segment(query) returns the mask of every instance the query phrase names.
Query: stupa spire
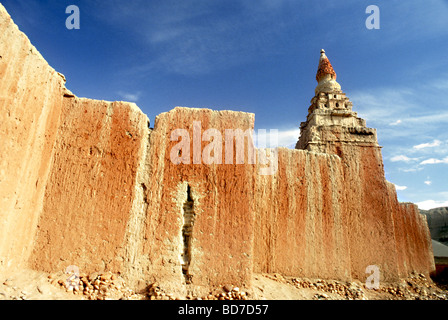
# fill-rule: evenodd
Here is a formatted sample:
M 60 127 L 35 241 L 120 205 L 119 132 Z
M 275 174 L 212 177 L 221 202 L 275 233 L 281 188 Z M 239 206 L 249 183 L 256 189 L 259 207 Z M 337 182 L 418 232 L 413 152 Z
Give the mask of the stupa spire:
M 320 53 L 319 64 L 316 79 L 318 83 L 315 96 L 311 100 L 311 104 L 308 110 L 308 114 L 306 122 L 301 122 L 301 134 L 295 149 L 308 150 L 316 152 L 336 154 L 340 156 L 343 154 L 343 148 L 348 145 L 353 146 L 367 146 L 378 147 L 378 144 L 375 130 L 367 127 L 364 119 L 358 118 L 357 113 L 352 110 L 353 104 L 342 90 L 340 85 L 336 81 L 336 74 L 323 48 Z
M 321 52 L 318 69 L 316 77 L 317 82 L 318 82 L 323 79 L 326 75 L 328 75 L 334 80 L 336 80 L 337 76 L 328 58 L 325 53 L 325 49 L 322 49 Z
M 316 78 L 318 85 L 316 88 L 316 95 L 321 92 L 325 92 L 325 93 L 341 91 L 341 87 L 337 81 L 336 82 L 337 75 L 334 70 L 332 65 L 327 57 L 324 49 L 321 49 L 321 55 L 319 61 L 318 72 L 317 70 Z

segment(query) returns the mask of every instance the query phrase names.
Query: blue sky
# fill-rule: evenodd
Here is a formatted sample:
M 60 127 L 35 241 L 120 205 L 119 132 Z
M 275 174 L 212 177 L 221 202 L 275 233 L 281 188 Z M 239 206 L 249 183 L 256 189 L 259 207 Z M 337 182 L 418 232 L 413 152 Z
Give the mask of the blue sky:
M 178 106 L 244 111 L 256 114 L 256 129 L 280 129 L 280 145 L 292 147 L 298 139 L 300 122 L 304 121 L 316 84 L 315 78 L 320 49 L 324 48 L 338 75 L 338 81 L 353 103 L 358 115 L 366 120 L 369 127 L 377 128 L 385 165 L 387 179 L 397 186 L 399 200 L 417 203 L 421 209 L 448 205 L 448 0 L 442 0 L 303 1 L 295 0 L 185 0 L 181 1 L 61 0 L 0 0 L 15 21 L 53 68 L 66 75 L 68 88 L 78 96 L 96 99 L 133 101 L 145 112 L 153 123 L 156 115 Z M 69 30 L 65 27 L 66 7 L 73 4 L 79 7 L 81 15 L 81 30 Z M 380 7 L 380 30 L 369 30 L 365 27 L 366 9 L 370 4 Z

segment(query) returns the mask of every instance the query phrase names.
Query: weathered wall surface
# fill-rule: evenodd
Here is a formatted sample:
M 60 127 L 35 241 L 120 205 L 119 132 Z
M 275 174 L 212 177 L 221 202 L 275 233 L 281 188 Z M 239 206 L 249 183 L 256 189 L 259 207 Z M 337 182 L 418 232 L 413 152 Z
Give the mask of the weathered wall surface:
M 279 167 L 277 173 L 271 176 L 257 176 L 254 196 L 256 217 L 255 222 L 255 239 L 254 244 L 255 256 L 254 267 L 256 272 L 276 272 L 292 276 L 299 276 L 321 278 L 351 279 L 347 229 L 345 223 L 343 172 L 340 157 L 298 150 L 281 149 L 279 152 Z
M 31 251 L 38 217 L 42 209 L 43 197 L 51 161 L 53 145 L 55 140 L 62 104 L 65 80 L 53 70 L 14 23 L 2 5 L 0 3 L 0 271 L 7 268 L 15 268 L 24 264 Z
M 253 200 L 252 189 L 254 177 L 254 165 L 244 164 L 237 165 L 225 164 L 225 129 L 254 129 L 254 115 L 245 113 L 225 111 L 218 112 L 205 109 L 176 108 L 172 111 L 160 115 L 156 118 L 154 130 L 151 134 L 148 158 L 150 165 L 147 192 L 148 205 L 144 227 L 144 242 L 142 246 L 142 255 L 139 260 L 143 269 L 142 274 L 158 280 L 167 287 L 186 283 L 180 260 L 184 247 L 182 239 L 182 227 L 185 222 L 183 216 L 183 207 L 188 197 L 187 190 L 189 185 L 195 219 L 192 231 L 190 275 L 193 286 L 214 286 L 227 283 L 249 284 L 252 271 L 253 251 Z M 222 164 L 194 164 L 194 149 L 198 147 L 200 163 L 206 158 L 201 156 L 210 142 L 202 140 L 204 130 L 215 128 L 222 136 Z M 171 133 L 177 129 L 185 129 L 190 139 L 190 153 L 180 155 L 191 164 L 172 164 L 170 152 L 181 140 L 171 141 Z M 196 128 L 201 136 L 194 136 L 194 121 L 198 121 Z
M 354 279 L 365 281 L 370 274 L 366 274 L 366 268 L 372 264 L 380 268 L 380 281 L 393 282 L 413 272 L 430 273 L 434 268 L 431 243 L 425 217 L 417 213 L 415 204 L 399 204 L 394 186 L 385 180 L 380 147 L 354 146 L 338 143 L 333 145 L 329 144 L 327 154 L 298 150 L 279 149 L 279 170 L 275 176 L 257 177 L 254 200 L 256 204 L 255 233 L 254 247 L 255 253 L 254 272 L 276 272 L 293 276 L 298 276 L 345 280 Z
M 394 223 L 395 234 L 397 249 L 399 275 L 403 277 L 412 272 L 426 273 L 435 270 L 434 259 L 432 252 L 432 243 L 426 219 L 426 217 L 420 214 L 416 205 L 409 203 L 398 203 L 394 198 L 393 205 L 398 207 L 398 210 L 392 212 Z M 395 192 L 395 187 L 391 184 L 391 189 Z
M 341 145 L 339 149 L 342 153 L 344 168 L 346 212 L 346 225 L 349 238 L 352 276 L 357 279 L 366 279 L 366 268 L 370 265 L 376 265 L 381 269 L 381 281 L 395 281 L 398 277 L 398 270 L 395 244 L 394 227 L 392 216 L 393 210 L 399 210 L 398 206 L 392 208 L 388 202 L 388 190 L 385 178 L 380 149 L 376 147 L 354 147 Z
M 125 239 L 126 231 L 136 193 L 136 178 L 139 165 L 142 161 L 149 135 L 148 118 L 135 106 L 130 103 L 97 101 L 72 97 L 65 97 L 60 125 L 58 130 L 50 176 L 46 187 L 43 209 L 38 226 L 38 231 L 30 264 L 34 269 L 49 271 L 62 270 L 71 265 L 75 265 L 85 272 L 93 272 L 97 270 L 108 270 L 116 272 L 122 270 L 125 254 Z
M 397 199 L 395 187 L 386 181 L 380 147 L 335 143 L 327 152 L 340 154 L 344 169 L 345 188 L 347 211 L 347 225 L 349 237 L 352 276 L 357 279 L 366 279 L 365 268 L 369 265 L 376 265 L 380 267 L 382 281 L 392 282 L 412 272 L 420 272 L 428 275 L 434 267 L 433 257 L 431 255 L 432 247 L 427 229 L 426 219 L 415 211 L 415 205 L 400 204 Z

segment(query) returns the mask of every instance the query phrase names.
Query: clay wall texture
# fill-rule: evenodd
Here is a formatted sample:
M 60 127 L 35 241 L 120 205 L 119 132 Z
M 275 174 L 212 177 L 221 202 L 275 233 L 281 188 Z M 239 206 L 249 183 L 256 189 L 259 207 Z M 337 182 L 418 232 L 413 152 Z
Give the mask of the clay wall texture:
M 255 256 L 254 267 L 256 272 L 279 273 L 291 276 L 300 276 L 314 278 L 327 278 L 350 279 L 350 256 L 348 244 L 348 236 L 345 224 L 343 177 L 341 162 L 339 157 L 332 155 L 313 153 L 302 150 L 292 150 L 281 148 L 279 152 L 279 167 L 277 173 L 271 176 L 257 176 L 256 185 L 254 194 L 256 219 L 254 248 Z
M 148 138 L 148 119 L 140 110 L 128 103 L 97 101 L 64 97 L 61 117 L 53 152 L 53 159 L 44 198 L 43 211 L 40 217 L 34 248 L 30 261 L 31 267 L 44 271 L 62 270 L 70 265 L 75 265 L 87 273 L 103 270 L 118 272 L 123 268 L 126 230 L 136 192 L 135 187 L 136 174 L 144 152 L 142 141 Z
M 168 287 L 170 283 L 183 284 L 185 280 L 182 274 L 179 256 L 183 249 L 181 230 L 183 225 L 182 208 L 187 198 L 187 189 L 189 185 L 194 204 L 193 209 L 196 216 L 193 228 L 193 233 L 190 271 L 194 285 L 209 286 L 230 283 L 250 284 L 252 270 L 252 254 L 254 207 L 251 193 L 255 178 L 253 165 L 210 164 L 212 165 L 193 164 L 193 121 L 201 122 L 198 132 L 202 135 L 207 128 L 215 128 L 223 134 L 223 160 L 225 147 L 224 137 L 226 128 L 253 129 L 254 119 L 253 115 L 240 112 L 223 111 L 219 112 L 205 109 L 176 108 L 172 111 L 160 115 L 156 118 L 154 129 L 151 134 L 148 156 L 150 165 L 146 197 L 148 201 L 143 232 L 144 240 L 139 259 L 149 272 L 145 272 L 151 278 L 157 277 Z M 173 165 L 170 158 L 171 150 L 179 141 L 171 141 L 171 132 L 177 129 L 186 129 L 191 138 L 190 145 L 190 164 Z M 198 141 L 201 153 L 209 143 Z
M 38 218 L 42 211 L 43 199 L 49 173 L 53 146 L 56 136 L 62 107 L 64 80 L 46 62 L 25 36 L 12 21 L 4 8 L 0 4 L 0 269 L 23 266 L 33 247 L 33 242 Z
M 380 147 L 373 145 L 331 143 L 324 152 L 278 148 L 278 170 L 272 175 L 259 175 L 260 164 L 250 164 L 246 153 L 244 164 L 225 164 L 225 129 L 254 129 L 254 115 L 241 112 L 178 108 L 158 116 L 151 130 L 146 116 L 132 103 L 98 101 L 78 98 L 65 89 L 65 79 L 48 65 L 0 5 L 0 270 L 23 267 L 50 272 L 60 271 L 74 264 L 86 273 L 106 271 L 119 272 L 138 288 L 156 281 L 168 289 L 183 290 L 187 284 L 195 290 L 231 283 L 249 287 L 253 272 L 281 273 L 288 276 L 365 281 L 367 265 L 380 266 L 382 281 L 394 281 L 414 271 L 429 274 L 434 268 L 431 242 L 425 217 L 419 214 L 416 205 L 399 203 L 393 185 L 385 180 Z M 193 139 L 197 128 L 201 134 L 213 127 L 222 134 L 222 164 L 193 164 L 194 148 L 202 154 L 210 142 Z M 170 151 L 181 141 L 171 141 L 171 133 L 177 129 L 185 129 L 191 138 L 190 164 L 173 164 Z M 188 252 L 189 263 L 187 274 L 182 269 L 183 252 Z M 190 223 L 191 239 L 185 243 L 184 232 L 186 223 Z M 193 214 L 188 220 L 183 208 L 189 200 Z

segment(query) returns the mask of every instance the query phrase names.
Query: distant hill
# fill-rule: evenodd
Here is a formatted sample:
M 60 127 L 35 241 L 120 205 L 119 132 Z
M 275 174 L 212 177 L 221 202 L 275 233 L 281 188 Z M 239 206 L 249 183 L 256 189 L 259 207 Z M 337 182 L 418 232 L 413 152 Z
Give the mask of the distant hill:
M 432 239 L 440 242 L 448 246 L 448 207 L 440 207 L 442 208 L 437 208 L 429 210 L 420 210 L 420 213 L 426 215 Z

